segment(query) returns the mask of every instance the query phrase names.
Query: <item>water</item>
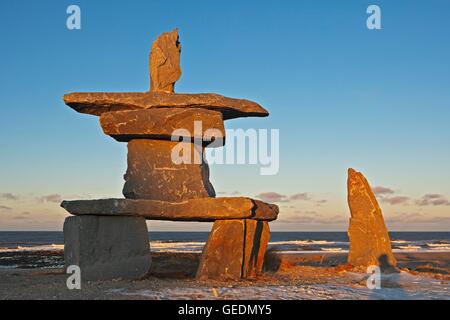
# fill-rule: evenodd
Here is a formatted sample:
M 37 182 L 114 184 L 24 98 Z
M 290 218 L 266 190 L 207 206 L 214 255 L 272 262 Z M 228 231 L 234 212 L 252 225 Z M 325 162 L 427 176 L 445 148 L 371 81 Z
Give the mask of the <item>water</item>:
M 337 252 L 343 252 L 348 251 L 348 238 L 346 232 L 272 232 L 269 245 L 269 249 L 283 252 L 302 252 L 306 251 Z M 43 251 L 62 250 L 64 238 L 62 232 L 0 232 L 0 252 L 29 251 Z M 450 232 L 391 232 L 390 234 L 394 251 L 446 252 L 450 252 Z M 149 237 L 152 251 L 157 252 L 201 252 L 208 236 L 208 232 L 150 232 Z

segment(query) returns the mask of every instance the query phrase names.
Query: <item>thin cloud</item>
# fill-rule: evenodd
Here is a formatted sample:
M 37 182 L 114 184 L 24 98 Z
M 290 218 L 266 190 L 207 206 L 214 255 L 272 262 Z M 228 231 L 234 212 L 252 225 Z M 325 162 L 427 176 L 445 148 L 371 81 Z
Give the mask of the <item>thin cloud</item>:
M 4 210 L 7 211 L 12 210 L 12 208 L 7 206 L 1 205 L 0 206 L 0 210 Z
M 300 214 L 312 215 L 316 215 L 318 214 L 317 211 L 311 210 L 307 211 L 297 210 L 293 213 Z
M 15 216 L 11 219 L 16 220 L 28 220 L 31 219 L 27 216 Z
M 289 200 L 296 201 L 303 200 L 308 201 L 306 200 L 311 200 L 311 196 L 308 193 L 304 192 L 305 193 L 300 193 L 294 194 L 289 197 Z
M 373 188 L 372 189 L 372 190 L 377 196 L 389 194 L 393 194 L 395 193 L 394 190 L 391 189 L 386 187 L 381 186 L 377 186 Z
M 416 204 L 420 206 L 448 206 L 450 205 L 450 201 L 440 194 L 426 194 L 420 199 L 416 201 Z
M 38 199 L 42 202 L 47 202 L 58 203 L 62 202 L 63 198 L 60 194 L 52 194 L 44 196 L 43 196 Z
M 377 186 L 377 187 L 372 188 L 372 190 L 376 196 L 381 202 L 393 205 L 407 204 L 410 199 L 409 197 L 405 196 L 392 196 L 396 193 L 393 189 L 386 187 L 381 186 Z
M 395 205 L 406 204 L 409 200 L 411 198 L 404 196 L 397 196 L 393 197 L 385 197 L 381 198 L 381 201 L 385 203 L 387 203 L 391 205 Z
M 280 194 L 276 192 L 264 192 L 266 193 L 261 193 L 257 195 L 256 194 L 256 198 L 266 202 L 278 202 L 287 201 L 287 196 L 285 195 Z
M 232 196 L 240 195 L 241 193 L 238 191 L 234 191 L 229 193 L 229 192 L 224 191 L 220 191 L 215 193 L 218 195 L 226 195 L 228 194 Z
M 19 197 L 11 193 L 0 193 L 0 198 L 7 200 L 12 200 L 14 201 L 19 199 Z
M 29 212 L 22 212 L 21 214 L 13 217 L 12 219 L 17 220 L 26 220 L 31 219 L 30 215 L 32 214 Z
M 347 223 L 349 219 L 343 215 L 338 215 L 330 216 L 318 214 L 310 215 L 303 215 L 302 212 L 296 212 L 296 215 L 292 215 L 281 217 L 276 221 L 283 223 L 288 223 L 311 224 L 321 224 L 325 225 Z
M 392 216 L 386 217 L 385 219 L 387 223 L 410 223 L 433 224 L 446 224 L 450 222 L 450 216 L 441 217 L 443 216 L 432 216 L 421 213 L 412 212 L 414 213 L 398 213 Z
M 302 201 L 308 201 L 312 200 L 313 197 L 307 192 L 298 193 L 290 195 L 281 194 L 276 192 L 266 192 L 256 195 L 255 197 L 263 201 L 270 202 L 281 202 Z M 318 204 L 319 203 L 324 203 L 327 201 L 325 200 L 319 200 Z

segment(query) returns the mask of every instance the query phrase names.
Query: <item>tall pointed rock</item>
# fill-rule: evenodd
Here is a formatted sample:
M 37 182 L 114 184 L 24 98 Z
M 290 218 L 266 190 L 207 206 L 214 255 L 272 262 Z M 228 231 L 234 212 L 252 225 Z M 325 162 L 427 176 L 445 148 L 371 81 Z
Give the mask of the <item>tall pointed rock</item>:
M 179 41 L 178 30 L 174 29 L 173 31 L 161 34 L 153 43 L 152 46 L 149 60 L 151 84 L 150 92 L 155 92 L 174 93 L 174 84 L 181 77 L 180 59 L 181 45 Z
M 350 244 L 348 259 L 348 263 L 356 267 L 361 266 L 366 267 L 372 265 L 378 265 L 383 268 L 396 266 L 396 260 L 393 255 L 389 235 L 383 217 L 382 213 L 375 196 L 366 178 L 360 173 L 350 168 L 348 171 L 348 202 L 351 214 L 350 223 L 348 233 Z

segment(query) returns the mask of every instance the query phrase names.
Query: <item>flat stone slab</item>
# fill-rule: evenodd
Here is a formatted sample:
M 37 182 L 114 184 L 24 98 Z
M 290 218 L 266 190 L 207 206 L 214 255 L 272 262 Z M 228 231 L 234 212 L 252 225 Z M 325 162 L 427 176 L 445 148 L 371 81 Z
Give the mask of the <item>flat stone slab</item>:
M 155 200 L 108 199 L 64 201 L 60 205 L 70 213 L 79 216 L 89 215 L 108 216 L 135 216 L 144 218 L 148 220 L 189 221 L 210 222 L 218 220 L 251 219 L 266 221 L 271 221 L 276 219 L 279 211 L 278 206 L 270 204 L 244 197 L 225 197 L 223 198 L 213 198 L 193 199 L 182 202 L 170 202 Z
M 211 93 L 189 94 L 174 93 L 152 92 L 116 93 L 87 92 L 85 93 L 73 93 L 65 94 L 63 98 L 66 104 L 78 112 L 100 116 L 103 113 L 110 112 L 141 109 L 160 108 L 199 108 L 212 110 L 222 112 L 224 120 L 242 117 L 265 117 L 269 115 L 268 111 L 256 103 L 248 100 L 230 98 Z
M 156 139 L 169 140 L 182 138 L 185 141 L 195 141 L 210 142 L 216 139 L 221 139 L 222 143 L 214 145 L 218 147 L 223 146 L 223 141 L 225 137 L 225 129 L 222 114 L 217 111 L 195 108 L 154 108 L 156 109 L 135 110 L 103 113 L 100 118 L 100 123 L 105 134 L 110 136 L 120 142 L 127 142 L 133 139 Z
M 148 233 L 145 219 L 138 217 L 74 216 L 65 219 L 64 226 L 64 252 L 66 268 L 71 265 L 79 266 L 81 273 L 81 281 L 90 280 L 109 280 L 118 278 L 125 279 L 139 279 L 143 277 L 149 272 L 151 261 Z
M 187 142 L 176 142 L 161 140 L 134 139 L 128 143 L 127 170 L 124 176 L 125 182 L 123 189 L 123 195 L 129 199 L 139 199 L 158 200 L 178 202 L 194 198 L 215 197 L 215 191 L 209 179 L 209 167 L 203 158 L 204 147 Z M 173 163 L 178 160 L 180 163 Z

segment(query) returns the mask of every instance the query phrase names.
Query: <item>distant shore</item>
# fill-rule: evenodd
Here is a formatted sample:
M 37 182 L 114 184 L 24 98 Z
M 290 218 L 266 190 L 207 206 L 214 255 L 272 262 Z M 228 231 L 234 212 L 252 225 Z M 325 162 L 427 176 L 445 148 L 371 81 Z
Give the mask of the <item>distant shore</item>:
M 395 254 L 398 261 L 399 273 L 383 275 L 383 290 L 367 290 L 366 283 L 367 274 L 361 271 L 348 269 L 345 264 L 346 260 L 346 253 L 284 253 L 268 252 L 266 259 L 266 271 L 258 280 L 237 282 L 197 281 L 195 275 L 200 255 L 196 253 L 152 253 L 153 260 L 151 273 L 143 279 L 135 281 L 118 280 L 101 282 L 84 282 L 81 290 L 68 290 L 66 286 L 67 275 L 63 271 L 63 251 L 40 251 L 36 252 L 6 253 L 0 253 L 4 264 L 0 272 L 0 299 L 417 299 L 449 299 L 450 263 L 450 252 L 404 252 Z M 9 260 L 10 268 L 4 262 Z

